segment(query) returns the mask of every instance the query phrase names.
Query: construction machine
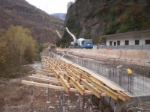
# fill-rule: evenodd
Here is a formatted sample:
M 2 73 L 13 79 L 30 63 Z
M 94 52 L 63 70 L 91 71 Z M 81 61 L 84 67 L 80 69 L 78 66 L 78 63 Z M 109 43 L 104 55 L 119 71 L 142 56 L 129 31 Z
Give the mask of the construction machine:
M 77 47 L 80 48 L 87 48 L 92 49 L 93 47 L 93 43 L 91 39 L 87 39 L 81 38 L 77 39 L 69 30 L 67 27 L 65 28 L 68 33 L 70 34 L 73 39 L 74 40 L 70 43 L 70 47 L 77 48 Z

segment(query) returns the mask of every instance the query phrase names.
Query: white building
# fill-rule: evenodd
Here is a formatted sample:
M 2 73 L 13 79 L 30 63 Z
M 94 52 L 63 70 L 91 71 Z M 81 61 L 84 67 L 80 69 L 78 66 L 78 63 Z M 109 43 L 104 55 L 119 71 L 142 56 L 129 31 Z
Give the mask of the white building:
M 136 31 L 124 33 L 116 34 L 108 35 L 104 35 L 103 38 L 106 38 L 106 46 L 117 46 L 132 45 L 150 45 L 150 30 L 143 30 L 141 31 Z

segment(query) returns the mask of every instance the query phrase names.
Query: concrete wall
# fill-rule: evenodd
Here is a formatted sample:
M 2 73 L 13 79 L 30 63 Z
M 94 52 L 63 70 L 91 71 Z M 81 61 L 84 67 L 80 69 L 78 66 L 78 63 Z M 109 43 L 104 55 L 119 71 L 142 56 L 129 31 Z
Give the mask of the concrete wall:
M 70 49 L 66 50 L 72 52 L 82 55 L 86 55 L 94 57 L 107 58 L 115 58 L 120 60 L 127 61 L 139 62 L 148 63 L 149 65 L 150 61 L 150 51 L 148 50 L 123 50 L 115 49 L 111 50 L 105 49 L 91 49 L 93 50 L 89 49 L 71 49 L 69 50 Z
M 102 37 L 106 38 L 106 45 L 109 46 L 110 46 L 110 41 L 112 41 L 113 42 L 112 45 L 114 45 L 114 42 L 115 42 L 120 41 L 120 45 L 125 45 L 125 40 L 129 40 L 129 45 L 135 45 L 135 40 L 139 40 L 140 44 L 139 42 L 139 45 L 145 45 L 145 40 L 150 40 L 150 30 L 146 30 L 142 31 L 137 31 L 125 33 L 116 34 L 110 35 L 105 35 Z
M 123 108 L 123 109 L 129 105 L 133 105 L 139 107 L 139 105 L 143 105 L 141 104 L 145 102 L 150 102 L 150 96 L 141 96 L 137 97 L 132 97 L 131 100 L 132 101 L 124 102 L 123 105 L 119 104 L 119 103 L 112 99 L 110 103 L 111 106 L 114 110 L 115 104 L 116 102 L 116 111 L 114 112 L 120 112 L 121 108 Z M 104 97 L 105 101 L 109 102 L 109 97 Z M 143 111 L 141 112 L 146 112 L 147 111 Z M 140 112 L 142 111 L 138 111 Z M 147 112 L 149 112 L 148 110 Z

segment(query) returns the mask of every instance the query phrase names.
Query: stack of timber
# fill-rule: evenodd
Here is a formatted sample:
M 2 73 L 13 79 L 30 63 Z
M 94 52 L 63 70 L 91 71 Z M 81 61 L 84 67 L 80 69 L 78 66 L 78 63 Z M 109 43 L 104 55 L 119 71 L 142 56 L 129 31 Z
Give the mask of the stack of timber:
M 62 91 L 65 91 L 66 93 L 73 92 L 77 92 L 81 94 L 82 96 L 87 95 L 94 95 L 98 98 L 100 99 L 103 96 L 110 97 L 117 101 L 121 102 L 130 101 L 130 96 L 122 89 L 121 89 L 117 86 L 108 80 L 106 80 L 106 79 L 96 75 L 94 75 L 78 67 L 60 59 L 53 58 L 49 57 L 42 57 L 42 68 L 39 73 L 40 74 L 33 74 L 28 78 L 33 79 L 37 82 L 22 80 L 22 83 L 27 85 L 41 87 L 54 89 Z M 48 84 L 45 83 L 40 83 L 42 82 L 48 82 Z M 46 75 L 41 75 L 41 74 L 45 74 Z

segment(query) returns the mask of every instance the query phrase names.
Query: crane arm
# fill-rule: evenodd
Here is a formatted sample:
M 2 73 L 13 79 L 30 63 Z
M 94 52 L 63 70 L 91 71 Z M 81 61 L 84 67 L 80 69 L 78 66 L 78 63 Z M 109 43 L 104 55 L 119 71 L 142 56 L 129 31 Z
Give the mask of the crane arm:
M 62 37 L 58 31 L 56 30 L 57 33 L 61 40 Z
M 67 27 L 66 26 L 66 31 L 71 35 L 74 41 L 72 42 L 76 43 L 77 40 L 75 36 L 71 33 Z

